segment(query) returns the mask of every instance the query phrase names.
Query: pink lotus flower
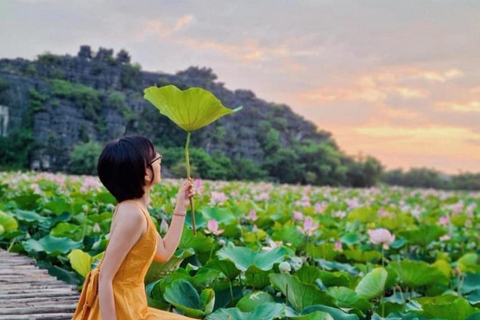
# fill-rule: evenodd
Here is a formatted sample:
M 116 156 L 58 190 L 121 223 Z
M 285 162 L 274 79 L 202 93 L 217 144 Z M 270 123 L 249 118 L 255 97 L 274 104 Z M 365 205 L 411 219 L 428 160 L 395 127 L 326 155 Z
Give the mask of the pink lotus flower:
M 382 217 L 386 217 L 390 215 L 390 212 L 384 209 L 380 209 L 378 212 L 379 216 Z
M 194 188 L 199 195 L 203 194 L 203 184 L 201 179 L 195 179 L 193 185 L 194 183 Z
M 439 224 L 443 226 L 445 226 L 449 225 L 450 221 L 450 217 L 448 216 L 442 216 L 439 220 Z
M 293 216 L 293 220 L 298 221 L 304 220 L 303 219 L 303 213 L 300 211 L 294 211 Z
M 379 229 L 372 230 L 368 230 L 368 233 L 370 238 L 370 242 L 373 244 L 382 244 L 384 249 L 388 249 L 390 244 L 394 242 L 395 240 L 395 235 L 392 235 L 389 231 L 389 230 L 383 228 L 379 228 Z
M 303 233 L 309 236 L 312 236 L 314 231 L 318 229 L 319 225 L 320 224 L 314 224 L 312 219 L 311 217 L 307 217 L 303 222 L 303 227 L 299 229 Z
M 219 231 L 218 226 L 219 228 L 218 223 L 215 219 L 210 219 L 207 224 L 207 229 L 203 231 L 208 234 L 213 234 L 217 236 L 224 232 L 223 228 L 222 230 L 221 228 Z
M 247 220 L 256 221 L 258 218 L 255 210 L 251 210 L 249 214 L 246 218 Z
M 211 196 L 210 205 L 223 204 L 227 199 L 225 193 L 221 192 L 215 192 L 215 191 L 211 193 Z
M 338 252 L 342 252 L 343 251 L 342 246 L 342 244 L 338 239 L 335 243 L 334 247 L 334 251 Z

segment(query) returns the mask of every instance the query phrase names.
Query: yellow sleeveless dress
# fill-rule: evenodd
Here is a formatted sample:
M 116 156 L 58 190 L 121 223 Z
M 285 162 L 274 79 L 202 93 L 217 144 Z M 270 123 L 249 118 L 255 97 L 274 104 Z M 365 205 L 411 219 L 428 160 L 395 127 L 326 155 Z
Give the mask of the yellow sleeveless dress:
M 147 231 L 131 249 L 120 266 L 112 282 L 117 319 L 120 320 L 180 320 L 193 319 L 184 316 L 149 307 L 148 308 L 144 283 L 144 278 L 155 254 L 158 240 L 155 225 L 151 219 L 149 213 L 144 211 L 139 205 L 132 201 L 128 200 L 122 202 L 131 202 L 139 207 L 147 219 Z M 91 271 L 86 277 L 78 304 L 72 320 L 110 320 L 101 318 L 98 294 L 98 284 L 99 270 L 103 261 L 103 257 L 98 266 Z M 113 218 L 118 210 L 119 205 L 117 205 Z

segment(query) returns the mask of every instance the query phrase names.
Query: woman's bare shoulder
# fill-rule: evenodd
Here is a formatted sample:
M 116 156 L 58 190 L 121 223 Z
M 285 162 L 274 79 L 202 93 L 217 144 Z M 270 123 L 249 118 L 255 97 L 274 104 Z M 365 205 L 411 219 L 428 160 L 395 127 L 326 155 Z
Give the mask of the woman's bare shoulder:
M 142 225 L 142 231 L 147 229 L 146 228 L 147 223 L 144 215 L 140 208 L 134 204 L 127 202 L 119 205 L 117 212 L 112 222 L 112 226 L 111 230 L 112 234 L 117 225 L 121 224 L 124 225 Z

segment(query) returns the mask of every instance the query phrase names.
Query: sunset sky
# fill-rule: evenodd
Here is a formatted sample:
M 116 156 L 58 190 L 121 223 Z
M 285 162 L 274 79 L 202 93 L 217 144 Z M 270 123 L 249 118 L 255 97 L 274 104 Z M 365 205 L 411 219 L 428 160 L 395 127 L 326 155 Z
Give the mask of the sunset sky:
M 210 67 L 228 89 L 251 89 L 260 99 L 289 105 L 294 111 L 332 133 L 342 150 L 351 155 L 361 152 L 378 158 L 388 169 L 425 166 L 449 173 L 463 171 L 480 172 L 480 1 L 450 1 L 446 0 L 398 1 L 339 0 L 319 1 L 153 1 L 97 0 L 70 1 L 52 0 L 0 0 L 0 58 L 21 57 L 31 59 L 46 51 L 58 54 L 77 54 L 80 45 L 89 44 L 95 50 L 99 47 L 113 48 L 116 52 L 123 48 L 131 54 L 133 62 L 139 62 L 144 70 L 174 73 L 190 66 Z

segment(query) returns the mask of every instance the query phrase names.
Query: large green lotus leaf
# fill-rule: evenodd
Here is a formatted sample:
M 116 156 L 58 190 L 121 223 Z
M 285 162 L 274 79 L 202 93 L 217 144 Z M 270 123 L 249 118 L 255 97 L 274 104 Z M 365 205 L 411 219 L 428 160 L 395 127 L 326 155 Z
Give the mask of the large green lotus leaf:
M 262 320 L 283 319 L 285 312 L 285 305 L 278 303 L 265 303 L 258 306 L 251 312 L 243 312 L 237 308 L 219 309 L 213 313 L 207 316 L 206 320 L 224 320 L 228 319 L 237 320 Z
M 35 210 L 38 206 L 38 200 L 41 199 L 41 196 L 32 192 L 28 193 L 23 193 L 17 196 L 11 198 L 11 200 L 15 201 L 17 203 L 17 207 L 20 209 L 27 210 Z
M 467 318 L 466 320 L 480 320 L 480 312 L 476 312 L 472 314 L 468 317 Z
M 330 314 L 323 311 L 314 311 L 314 312 L 304 315 L 294 316 L 290 316 L 289 319 L 302 320 L 335 320 Z
M 228 224 L 234 221 L 237 221 L 237 219 L 233 213 L 229 210 L 225 208 L 214 207 L 210 207 L 206 206 L 208 207 L 202 207 L 200 210 L 203 216 L 205 222 L 209 220 L 214 219 L 219 223 Z
M 32 211 L 16 210 L 12 212 L 20 222 L 21 221 L 28 223 L 26 224 L 33 224 L 38 223 L 43 224 L 48 223 L 49 218 L 40 215 Z
M 380 267 L 372 270 L 360 281 L 354 291 L 361 297 L 369 300 L 373 298 L 378 297 L 382 292 L 385 286 L 388 274 L 384 268 Z
M 475 308 L 470 305 L 468 301 L 462 298 L 456 296 L 450 295 L 442 295 L 444 296 L 418 298 L 417 301 L 421 304 L 423 311 L 415 311 L 430 318 L 436 318 L 452 320 L 464 320 L 469 316 L 475 313 L 480 311 L 480 309 Z
M 471 304 L 475 306 L 480 307 L 480 285 L 479 288 L 475 290 L 470 292 L 466 297 L 467 299 L 470 303 Z
M 62 253 L 65 254 L 73 249 L 77 249 L 83 247 L 83 243 L 81 241 L 77 242 L 65 237 L 59 238 L 48 235 L 38 240 L 30 239 L 23 243 L 24 247 L 27 252 L 46 252 L 47 254 L 55 256 Z
M 149 307 L 153 307 L 158 309 L 167 310 L 169 309 L 170 305 L 164 298 L 163 293 L 159 284 L 160 280 L 147 284 L 146 287 L 146 293 L 147 303 Z
M 340 309 L 323 305 L 314 305 L 305 308 L 300 314 L 296 312 L 290 308 L 286 308 L 288 318 L 293 317 L 301 315 L 315 315 L 316 312 L 324 312 L 328 314 L 335 320 L 359 320 L 358 316 L 354 314 L 348 314 L 341 310 Z M 307 319 L 316 320 L 316 318 L 305 318 Z
M 221 272 L 231 281 L 235 279 L 240 273 L 240 272 L 241 271 L 236 268 L 234 263 L 228 260 L 210 259 L 205 266 L 205 268 L 211 268 L 217 270 Z
M 315 285 L 302 284 L 298 278 L 289 274 L 269 274 L 271 284 L 284 294 L 292 306 L 300 313 L 305 307 L 318 304 L 335 306 L 335 300 L 327 291 L 322 291 Z
M 479 255 L 475 253 L 468 253 L 464 255 L 458 260 L 458 265 L 461 271 L 464 272 L 475 273 L 480 272 L 480 255 Z
M 213 269 L 203 267 L 196 273 L 194 277 L 190 280 L 193 285 L 198 289 L 204 289 L 208 287 L 212 287 L 212 288 L 216 289 L 215 282 L 219 279 L 220 271 Z
M 343 308 L 355 308 L 364 312 L 368 311 L 372 307 L 369 301 L 363 298 L 353 290 L 345 287 L 331 287 L 328 291 L 332 297 L 334 297 L 337 301 L 337 306 Z
M 276 241 L 282 241 L 285 243 L 290 242 L 294 248 L 298 248 L 299 247 L 304 243 L 305 239 L 305 235 L 300 232 L 297 227 L 287 225 L 281 229 L 276 231 L 272 234 L 272 239 Z
M 446 234 L 448 232 L 443 228 L 439 226 L 433 225 L 431 226 L 421 226 L 419 229 L 413 230 L 402 231 L 398 234 L 410 243 L 417 244 L 422 246 L 426 246 L 432 242 L 438 240 L 441 236 Z
M 245 247 L 236 247 L 232 244 L 217 251 L 217 256 L 221 259 L 227 259 L 233 262 L 237 268 L 242 271 L 246 271 L 250 266 L 255 266 L 264 271 L 271 270 L 274 264 L 282 262 L 285 257 L 289 253 L 287 249 L 283 247 L 278 247 L 268 251 L 254 251 Z
M 308 255 L 309 256 L 313 258 L 320 258 L 328 260 L 333 260 L 337 256 L 338 252 L 334 250 L 334 245 L 335 244 L 331 243 L 324 242 L 318 245 L 313 243 L 311 243 L 307 246 L 306 251 Z
M 460 289 L 463 294 L 466 294 L 471 292 L 475 290 L 479 290 L 480 288 L 480 273 L 476 274 L 468 273 L 466 273 Z
M 365 223 L 374 222 L 377 218 L 378 217 L 377 213 L 373 208 L 369 207 L 361 207 L 359 208 L 354 209 L 348 214 L 347 219 L 350 223 L 351 222 L 358 220 L 363 223 Z
M 206 252 L 210 253 L 215 246 L 211 237 L 207 237 L 202 233 L 198 233 L 195 237 L 192 230 L 186 227 L 184 227 L 181 240 L 178 248 L 182 248 L 186 249 L 191 248 L 197 253 Z
M 58 199 L 60 200 L 50 201 L 44 204 L 43 207 L 44 208 L 49 210 L 56 215 L 59 215 L 65 212 L 72 212 L 73 206 L 69 203 L 64 200 L 66 199 Z
M 77 232 L 79 233 L 81 238 L 82 231 L 81 226 L 65 222 L 63 222 L 58 224 L 50 231 L 50 235 L 56 237 L 68 237 L 73 239 L 74 240 L 80 240 L 80 239 L 77 234 L 77 236 L 76 237 Z
M 243 107 L 241 106 L 233 110 L 225 107 L 222 104 L 213 94 L 206 90 L 194 87 L 183 91 L 172 85 L 168 85 L 160 88 L 154 86 L 144 89 L 144 98 L 149 101 L 164 115 L 170 119 L 185 131 L 191 132 L 206 126 L 221 117 L 241 110 Z
M 78 273 L 84 277 L 91 271 L 91 265 L 93 261 L 93 259 L 89 254 L 82 251 L 83 250 L 75 249 L 70 252 L 67 256 L 73 269 L 78 272 Z
M 8 232 L 19 229 L 18 228 L 18 223 L 16 220 L 16 219 L 2 211 L 0 211 L 0 226 L 2 226 L 4 230 L 4 231 Z
M 250 312 L 254 310 L 257 306 L 262 305 L 266 303 L 274 302 L 273 298 L 269 293 L 261 291 L 257 291 L 249 294 L 245 296 L 240 299 L 236 306 L 239 309 L 244 312 Z
M 315 281 L 320 278 L 320 274 L 321 272 L 319 268 L 313 266 L 303 265 L 298 271 L 294 273 L 294 276 L 298 278 L 302 283 L 307 284 L 315 284 Z
M 321 270 L 319 276 L 325 286 L 329 287 L 332 286 L 342 286 L 349 287 L 351 282 L 351 277 L 349 273 L 340 271 L 334 272 L 332 272 Z
M 204 310 L 205 306 L 202 302 L 201 297 L 193 286 L 188 280 L 182 279 L 178 279 L 174 281 L 166 288 L 164 296 L 165 300 L 184 312 L 187 316 L 198 317 L 204 316 L 205 314 Z
M 435 284 L 447 285 L 449 282 L 449 280 L 439 268 L 435 266 L 430 265 L 424 262 L 419 261 L 404 260 L 400 262 L 392 262 L 388 265 L 396 272 L 400 279 L 403 284 L 409 287 L 417 287 L 426 285 Z
M 376 251 L 371 251 L 351 250 L 345 250 L 344 253 L 348 258 L 353 260 L 356 261 L 365 263 L 374 260 L 378 260 L 382 258 L 382 256 L 380 252 Z
M 190 248 L 186 249 L 177 249 L 174 254 L 167 262 L 161 263 L 156 261 L 152 261 L 151 265 L 150 265 L 144 280 L 145 284 L 150 283 L 160 279 L 164 277 L 177 269 L 183 260 L 195 254 L 194 250 Z
M 268 285 L 270 284 L 270 279 L 269 281 L 268 274 L 272 271 L 265 271 L 258 268 L 254 265 L 251 265 L 245 272 L 245 278 L 247 285 L 252 287 L 253 288 L 258 289 L 262 289 Z
M 322 259 L 315 259 L 315 260 L 319 265 L 322 269 L 329 270 L 334 270 L 345 271 L 349 273 L 350 274 L 357 274 L 360 272 L 359 271 L 356 267 L 346 263 L 342 263 L 329 261 Z

